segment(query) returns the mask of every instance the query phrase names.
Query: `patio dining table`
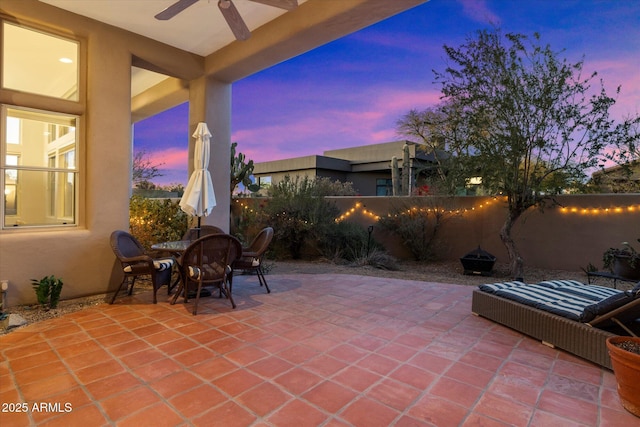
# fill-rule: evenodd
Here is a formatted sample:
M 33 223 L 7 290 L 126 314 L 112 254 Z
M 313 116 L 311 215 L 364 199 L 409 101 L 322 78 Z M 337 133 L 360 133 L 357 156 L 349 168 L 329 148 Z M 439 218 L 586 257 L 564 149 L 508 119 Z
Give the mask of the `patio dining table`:
M 152 245 L 150 249 L 160 252 L 166 252 L 170 254 L 178 257 L 185 252 L 185 251 L 192 242 L 191 240 L 179 240 L 177 241 L 170 241 L 157 243 Z

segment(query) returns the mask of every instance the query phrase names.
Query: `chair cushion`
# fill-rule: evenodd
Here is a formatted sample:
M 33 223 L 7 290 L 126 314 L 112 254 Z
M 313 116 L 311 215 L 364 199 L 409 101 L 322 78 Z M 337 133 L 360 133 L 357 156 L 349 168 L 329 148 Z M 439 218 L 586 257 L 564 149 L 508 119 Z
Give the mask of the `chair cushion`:
M 160 259 L 154 259 L 154 268 L 159 271 L 161 271 L 172 268 L 175 262 L 176 261 L 172 258 L 164 258 Z
M 200 276 L 201 272 L 200 268 L 199 268 L 196 266 L 188 266 L 188 277 L 194 280 L 198 280 Z
M 204 281 L 208 278 L 206 276 L 221 276 L 223 272 L 222 270 L 222 266 L 218 264 L 213 265 L 209 264 L 205 264 L 201 267 L 195 266 L 188 266 L 187 270 L 189 278 L 195 281 L 199 280 L 201 275 L 204 270 L 205 274 L 203 278 Z M 229 274 L 232 272 L 231 268 L 228 264 L 224 269 L 224 273 Z
M 157 271 L 163 271 L 172 268 L 175 262 L 176 261 L 172 258 L 163 258 L 159 259 L 154 259 L 153 261 L 155 270 Z M 128 265 L 123 268 L 124 273 L 130 273 L 133 271 L 132 266 Z

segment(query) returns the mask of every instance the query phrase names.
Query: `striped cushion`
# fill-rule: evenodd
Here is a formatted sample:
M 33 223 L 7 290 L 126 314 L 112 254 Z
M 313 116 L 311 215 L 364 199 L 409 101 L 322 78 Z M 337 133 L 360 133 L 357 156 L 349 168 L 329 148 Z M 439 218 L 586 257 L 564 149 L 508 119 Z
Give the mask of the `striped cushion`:
M 498 283 L 488 284 L 479 285 L 479 289 L 485 292 L 489 293 L 494 294 L 498 291 L 504 289 L 521 286 L 526 286 L 525 282 L 515 281 Z
M 593 301 L 598 302 L 606 298 L 619 294 L 622 291 L 612 288 L 594 285 L 586 285 L 580 282 L 572 280 L 556 280 L 554 281 L 547 281 L 541 282 L 537 285 L 548 287 L 566 293 L 570 295 L 574 295 L 592 300 Z
M 593 301 L 598 302 L 610 297 L 620 294 L 623 291 L 616 289 L 594 285 L 587 285 L 580 287 L 560 288 L 560 290 L 568 294 L 575 295 L 592 300 Z
M 155 259 L 154 262 L 154 268 L 159 271 L 163 271 L 172 268 L 174 264 L 175 260 L 172 258 L 165 258 L 161 259 Z
M 551 281 L 544 281 L 534 285 L 527 285 L 519 281 L 482 285 L 478 288 L 484 291 L 508 299 L 573 320 L 584 322 L 588 322 L 597 316 L 604 314 L 627 303 L 634 298 L 640 297 L 640 293 L 626 292 L 620 290 L 594 285 L 586 285 L 580 282 L 572 280 L 555 280 Z M 640 292 L 640 285 L 636 286 Z
M 153 259 L 154 267 L 157 271 L 163 271 L 172 268 L 175 262 L 176 261 L 172 258 L 164 258 L 160 259 Z M 123 268 L 124 273 L 131 273 L 133 268 L 129 265 Z
M 569 294 L 556 289 L 552 289 L 545 286 L 535 285 L 529 285 L 527 286 L 513 287 L 497 291 L 496 295 L 509 299 L 555 314 L 574 320 L 581 321 L 585 307 L 593 304 L 593 300 L 586 298 Z
M 563 287 L 576 287 L 585 286 L 585 284 L 581 282 L 573 280 L 550 280 L 548 281 L 543 281 L 538 283 L 538 285 L 548 287 L 553 289 L 557 289 Z

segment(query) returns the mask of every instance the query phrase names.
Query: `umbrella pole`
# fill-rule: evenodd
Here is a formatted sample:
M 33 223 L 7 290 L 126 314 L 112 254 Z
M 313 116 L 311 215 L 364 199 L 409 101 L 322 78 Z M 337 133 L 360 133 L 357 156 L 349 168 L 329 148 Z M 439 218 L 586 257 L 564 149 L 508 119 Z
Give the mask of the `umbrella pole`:
M 201 218 L 202 217 L 198 216 L 197 229 L 197 238 L 200 238 L 201 228 Z

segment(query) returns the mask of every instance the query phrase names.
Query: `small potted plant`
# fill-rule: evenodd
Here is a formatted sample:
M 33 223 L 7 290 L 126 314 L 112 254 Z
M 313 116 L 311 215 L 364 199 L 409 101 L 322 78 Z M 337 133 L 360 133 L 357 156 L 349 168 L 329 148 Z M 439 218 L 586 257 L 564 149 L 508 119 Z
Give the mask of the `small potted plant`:
M 606 342 L 611 360 L 613 369 L 618 385 L 618 393 L 622 404 L 625 409 L 640 418 L 640 338 L 624 336 L 609 337 Z
M 603 268 L 611 271 L 614 275 L 629 279 L 640 280 L 640 255 L 632 245 L 627 242 L 623 242 L 621 248 L 610 248 L 605 251 L 603 255 Z

